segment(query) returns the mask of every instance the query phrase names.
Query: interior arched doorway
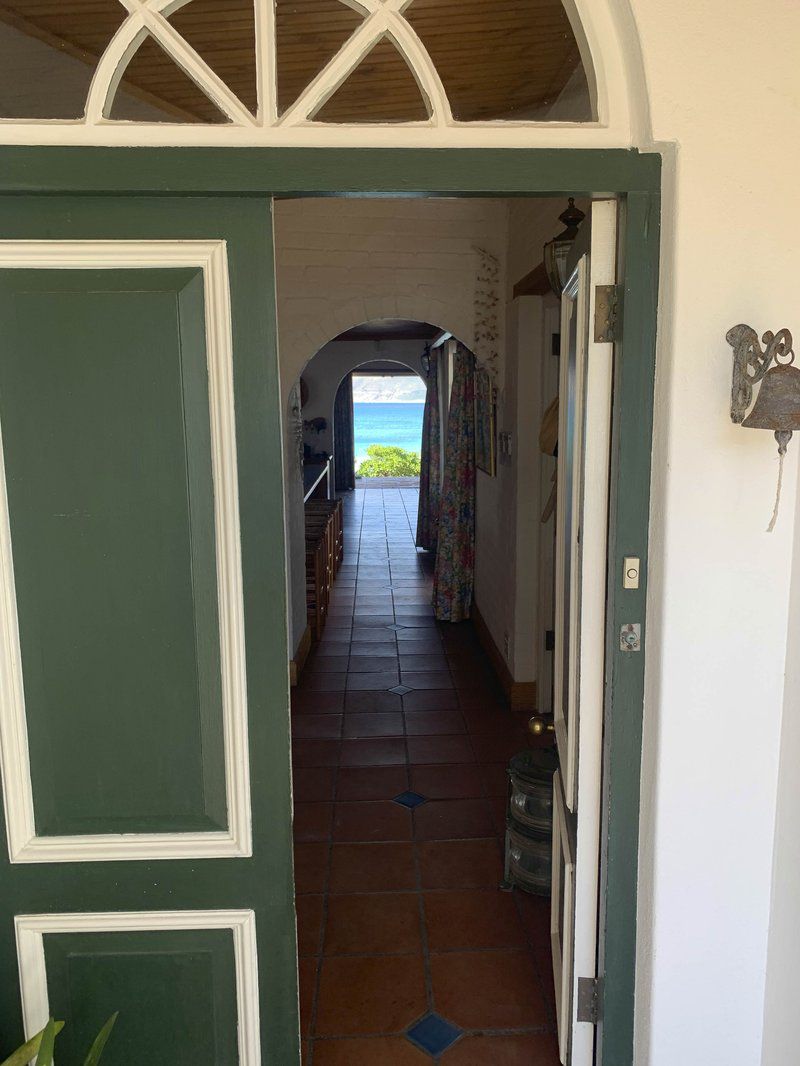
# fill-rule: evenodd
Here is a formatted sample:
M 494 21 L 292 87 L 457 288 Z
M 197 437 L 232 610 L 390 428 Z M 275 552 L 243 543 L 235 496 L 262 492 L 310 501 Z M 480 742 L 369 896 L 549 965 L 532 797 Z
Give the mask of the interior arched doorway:
M 359 482 L 363 488 L 365 476 L 404 476 L 418 482 L 426 383 L 419 371 L 399 360 L 379 359 L 359 364 L 343 377 L 336 392 L 333 415 L 334 467 L 336 492 L 352 491 Z M 376 457 L 369 452 L 376 448 L 399 448 L 403 454 L 395 453 L 397 463 L 408 465 L 390 472 L 385 466 L 376 471 Z M 384 452 L 382 463 L 392 465 Z
M 300 641 L 305 627 L 305 602 L 304 598 L 305 564 L 301 550 L 303 522 L 303 456 L 335 457 L 335 404 L 340 383 L 359 366 L 385 367 L 402 367 L 404 371 L 425 378 L 424 357 L 427 346 L 450 334 L 446 328 L 421 318 L 400 318 L 388 316 L 357 324 L 338 334 L 303 361 L 302 369 L 289 393 L 287 402 L 286 495 L 287 525 L 289 532 L 290 600 L 293 616 L 292 639 Z M 331 473 L 331 483 L 335 486 L 337 475 L 334 462 Z M 396 306 L 387 298 L 387 307 Z M 289 351 L 287 361 L 293 358 Z
M 339 335 L 326 345 L 307 363 L 302 375 L 303 391 L 304 450 L 332 455 L 334 464 L 333 480 L 337 493 L 354 487 L 354 426 L 352 402 L 345 394 L 351 386 L 353 373 L 375 377 L 417 379 L 424 383 L 426 375 L 426 349 L 445 334 L 443 328 L 428 322 L 408 319 L 387 318 L 374 320 L 355 327 Z

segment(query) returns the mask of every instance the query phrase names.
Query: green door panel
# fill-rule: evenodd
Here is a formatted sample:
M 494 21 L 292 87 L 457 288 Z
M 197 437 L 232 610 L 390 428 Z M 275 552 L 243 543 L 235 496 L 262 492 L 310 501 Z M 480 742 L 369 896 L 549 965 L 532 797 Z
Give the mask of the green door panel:
M 36 826 L 38 835 L 206 830 L 227 828 L 217 606 L 213 492 L 205 344 L 202 332 L 182 328 L 182 322 L 204 322 L 203 286 L 200 271 L 64 270 L 7 270 L 0 273 L 0 314 L 5 325 L 0 360 L 0 410 L 17 598 Z
M 102 828 L 216 828 L 225 814 L 219 747 L 220 671 L 202 276 L 193 269 L 0 271 L 0 421 L 5 449 L 38 832 L 95 832 Z M 252 821 L 252 857 L 12 863 L 0 845 L 0 1060 L 24 1038 L 14 921 L 16 915 L 106 914 L 110 912 L 253 911 L 263 1065 L 294 1066 L 300 1062 L 291 836 L 289 709 L 281 437 L 270 197 L 92 196 L 0 197 L 0 240 L 225 241 L 229 277 Z M 230 1048 L 236 990 L 224 934 L 203 928 L 191 934 L 45 933 L 49 998 L 67 1020 L 55 1061 L 69 1064 L 109 1013 L 120 1010 L 118 1028 L 105 1054 L 109 1061 L 185 1065 L 238 1063 Z M 150 1052 L 159 1036 L 179 1031 L 187 1036 L 165 1055 Z
M 235 1066 L 238 1062 L 236 979 L 232 931 L 211 929 L 207 930 L 155 931 L 107 933 L 50 933 L 43 937 L 50 1004 L 55 1016 L 68 1022 L 57 1042 L 57 1066 L 81 1066 L 94 1037 L 109 1016 L 120 1011 L 105 1057 L 115 1066 L 136 1066 L 190 1062 L 197 1066 Z

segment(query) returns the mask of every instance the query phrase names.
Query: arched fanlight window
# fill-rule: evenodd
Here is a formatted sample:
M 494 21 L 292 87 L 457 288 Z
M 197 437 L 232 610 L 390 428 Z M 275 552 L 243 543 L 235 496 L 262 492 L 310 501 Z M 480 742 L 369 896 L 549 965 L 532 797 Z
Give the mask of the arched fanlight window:
M 573 27 L 561 0 L 63 0 L 5 0 L 0 6 L 0 119 L 80 121 L 90 125 L 131 122 L 298 128 L 311 125 L 406 124 L 437 127 L 477 123 L 591 122 L 596 119 L 592 102 L 594 95 Z

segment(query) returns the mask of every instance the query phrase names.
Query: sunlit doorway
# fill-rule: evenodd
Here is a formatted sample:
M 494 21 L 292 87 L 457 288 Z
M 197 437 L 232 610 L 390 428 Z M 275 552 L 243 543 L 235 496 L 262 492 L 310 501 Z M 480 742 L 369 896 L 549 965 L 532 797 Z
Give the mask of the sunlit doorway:
M 356 482 L 360 487 L 369 488 L 374 481 L 399 480 L 404 485 L 419 485 L 422 430 L 426 388 L 419 376 L 407 371 L 365 371 L 360 369 L 352 374 L 354 452 L 354 471 Z

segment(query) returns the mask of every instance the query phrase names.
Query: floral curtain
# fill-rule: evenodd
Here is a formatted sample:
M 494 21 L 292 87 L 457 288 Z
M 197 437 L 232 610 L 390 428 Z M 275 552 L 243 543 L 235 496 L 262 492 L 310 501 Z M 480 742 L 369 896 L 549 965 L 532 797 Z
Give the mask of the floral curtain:
M 438 533 L 441 481 L 441 425 L 439 383 L 439 362 L 438 351 L 429 352 L 429 368 L 427 374 L 427 392 L 423 417 L 418 515 L 417 520 L 416 545 L 428 551 L 436 551 Z
M 447 431 L 444 478 L 441 493 L 438 544 L 434 574 L 433 603 L 436 618 L 441 621 L 458 622 L 469 618 L 473 595 L 475 540 L 475 435 L 474 355 L 460 344 L 456 352 Z

